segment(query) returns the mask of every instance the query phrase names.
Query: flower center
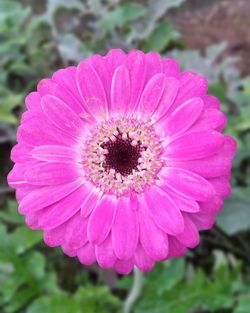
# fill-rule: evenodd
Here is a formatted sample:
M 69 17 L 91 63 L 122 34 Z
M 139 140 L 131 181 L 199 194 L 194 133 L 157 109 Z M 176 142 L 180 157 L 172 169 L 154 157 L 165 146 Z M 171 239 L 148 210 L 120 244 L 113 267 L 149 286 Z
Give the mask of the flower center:
M 132 173 L 132 169 L 136 170 L 138 165 L 139 165 L 138 160 L 140 156 L 141 148 L 142 150 L 140 143 L 137 143 L 134 147 L 132 144 L 132 138 L 122 139 L 122 135 L 118 129 L 119 134 L 116 137 L 115 141 L 110 141 L 102 145 L 102 148 L 107 150 L 106 158 L 104 162 L 104 167 L 106 171 L 113 169 L 118 173 L 119 173 L 123 176 L 127 176 Z
M 162 153 L 162 149 L 159 138 L 152 126 L 142 121 L 130 118 L 109 119 L 101 123 L 91 131 L 90 137 L 86 140 L 85 145 L 84 157 L 83 162 L 86 173 L 86 177 L 95 185 L 104 192 L 113 194 L 120 195 L 133 191 L 138 193 L 143 191 L 146 187 L 154 183 L 157 178 L 157 174 L 160 170 L 163 164 Z

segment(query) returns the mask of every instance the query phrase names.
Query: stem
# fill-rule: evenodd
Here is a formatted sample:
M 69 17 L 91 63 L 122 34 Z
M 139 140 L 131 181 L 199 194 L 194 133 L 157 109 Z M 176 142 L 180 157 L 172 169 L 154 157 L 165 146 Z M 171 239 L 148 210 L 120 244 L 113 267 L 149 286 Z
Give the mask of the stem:
M 133 272 L 134 278 L 133 285 L 124 303 L 124 308 L 123 313 L 130 313 L 133 305 L 140 295 L 142 289 L 144 277 L 143 278 L 143 273 L 138 269 L 135 267 Z

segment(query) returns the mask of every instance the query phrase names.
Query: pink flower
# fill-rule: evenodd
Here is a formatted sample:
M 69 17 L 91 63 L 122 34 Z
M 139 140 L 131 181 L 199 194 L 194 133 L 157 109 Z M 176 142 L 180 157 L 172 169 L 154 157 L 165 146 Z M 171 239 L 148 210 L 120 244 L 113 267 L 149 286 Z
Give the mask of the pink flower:
M 41 80 L 36 91 L 29 94 L 26 99 L 27 111 L 23 114 L 17 136 L 18 143 L 12 150 L 11 157 L 15 164 L 8 177 L 9 186 L 16 188 L 16 196 L 19 203 L 19 212 L 26 215 L 26 223 L 31 229 L 44 229 L 44 241 L 51 247 L 60 246 L 68 256 L 77 256 L 81 263 L 89 265 L 97 261 L 102 268 L 114 267 L 118 273 L 127 274 L 136 266 L 143 271 L 151 270 L 155 262 L 183 255 L 187 248 L 193 248 L 199 244 L 199 231 L 211 228 L 214 223 L 216 214 L 221 210 L 224 198 L 230 194 L 230 178 L 231 162 L 237 146 L 233 138 L 220 134 L 227 120 L 220 110 L 220 104 L 215 97 L 207 95 L 207 79 L 193 72 L 180 72 L 178 63 L 172 59 L 161 59 L 159 55 L 153 52 L 145 54 L 136 50 L 126 54 L 118 49 L 110 51 L 106 56 L 95 55 L 83 61 L 77 66 L 59 70 L 50 78 Z

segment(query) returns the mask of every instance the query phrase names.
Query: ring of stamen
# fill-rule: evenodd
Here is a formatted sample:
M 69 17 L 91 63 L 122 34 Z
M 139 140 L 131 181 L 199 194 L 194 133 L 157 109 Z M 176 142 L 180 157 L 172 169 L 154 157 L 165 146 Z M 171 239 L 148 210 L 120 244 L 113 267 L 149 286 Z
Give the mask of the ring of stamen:
M 158 173 L 163 165 L 163 160 L 161 157 L 162 149 L 159 138 L 155 132 L 154 127 L 144 122 L 128 118 L 121 119 L 112 119 L 101 123 L 91 131 L 91 133 L 85 144 L 84 159 L 84 164 L 87 178 L 91 180 L 93 184 L 100 188 L 103 192 L 112 194 L 121 195 L 131 191 L 139 193 L 143 191 L 146 187 L 154 183 Z

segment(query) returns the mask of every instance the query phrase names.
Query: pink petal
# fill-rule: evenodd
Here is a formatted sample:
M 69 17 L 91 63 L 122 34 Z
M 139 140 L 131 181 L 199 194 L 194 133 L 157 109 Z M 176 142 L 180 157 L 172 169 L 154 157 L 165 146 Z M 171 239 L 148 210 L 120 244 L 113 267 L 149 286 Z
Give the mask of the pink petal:
M 105 58 L 106 58 L 108 64 L 109 70 L 112 72 L 110 73 L 114 73 L 115 69 L 124 63 L 126 59 L 126 54 L 122 51 L 124 50 L 118 49 L 111 49 L 107 54 Z
M 145 199 L 150 213 L 152 218 L 159 227 L 165 232 L 171 235 L 175 235 L 181 233 L 184 227 L 182 215 L 179 209 L 176 204 L 166 192 L 158 187 L 152 186 L 145 194 Z
M 16 163 L 13 167 L 11 171 L 9 173 L 7 177 L 8 185 L 13 188 L 21 187 L 27 185 L 27 182 L 25 178 L 24 179 L 25 168 L 22 164 L 18 163 Z
M 214 189 L 215 189 L 217 195 L 224 198 L 224 197 L 228 197 L 231 193 L 231 187 L 228 175 L 221 177 L 216 177 L 208 179 L 211 185 L 212 184 Z
M 92 56 L 88 59 L 88 60 L 95 70 L 97 74 L 102 82 L 105 90 L 108 107 L 110 106 L 111 98 L 111 84 L 113 72 L 114 72 L 113 68 L 113 66 L 111 71 L 110 66 L 110 65 L 107 57 L 104 57 L 97 54 L 96 54 Z
M 64 69 L 60 69 L 55 72 L 52 77 L 52 80 L 67 90 L 67 94 L 69 92 L 71 97 L 74 97 L 74 102 L 66 102 L 63 98 L 62 100 L 67 103 L 69 104 L 70 103 L 72 107 L 77 113 L 81 113 L 84 109 L 83 108 L 82 100 L 78 90 L 76 79 L 76 67 L 74 66 L 70 66 Z M 75 103 L 76 101 L 77 99 L 77 103 Z
M 178 73 L 179 75 L 180 70 L 180 66 L 178 62 L 174 59 L 163 59 L 162 62 L 163 69 L 163 73 L 167 76 L 171 76 L 172 77 L 177 76 Z
M 113 49 L 109 51 L 105 57 L 103 57 L 102 62 L 93 56 L 90 59 L 90 63 L 94 65 L 96 70 L 102 81 L 105 88 L 107 100 L 109 108 L 110 110 L 111 96 L 111 88 L 112 78 L 115 71 L 118 67 L 124 64 L 125 64 L 127 57 L 125 53 L 120 49 Z
M 220 108 L 220 102 L 215 96 L 209 95 L 205 95 L 203 98 L 204 103 L 206 108 L 209 109 L 215 109 L 219 110 Z
M 85 245 L 86 244 L 88 240 L 87 235 L 87 227 L 88 219 L 87 219 L 82 216 L 81 215 L 79 210 L 68 222 L 66 228 L 65 237 L 65 241 L 67 245 L 73 249 L 78 249 Z
M 198 118 L 200 115 L 203 108 L 203 101 L 199 98 L 193 98 L 187 101 L 176 109 L 167 120 L 165 125 L 165 129 L 164 129 L 168 137 L 169 136 L 176 136 L 184 132 L 190 128 Z
M 36 187 L 38 186 L 35 186 L 26 184 L 21 187 L 17 187 L 19 188 L 16 190 L 16 198 L 18 202 L 19 204 L 23 198 L 27 196 L 27 194 L 28 194 L 38 188 Z M 18 213 L 22 214 L 21 212 Z
M 217 153 L 224 143 L 224 136 L 216 131 L 204 131 L 200 132 L 190 133 L 185 133 L 169 143 L 165 149 L 165 154 L 168 158 L 180 160 L 188 160 L 205 158 Z
M 116 200 L 114 196 L 107 196 L 105 195 L 100 201 L 97 205 L 95 209 L 93 211 L 90 217 L 87 230 L 89 240 L 91 243 L 99 245 L 100 244 L 105 240 L 108 235 L 113 224 L 116 212 Z
M 224 113 L 216 109 L 205 109 L 202 113 L 199 119 L 192 127 L 191 130 L 194 131 L 211 130 L 211 129 L 219 131 L 223 130 L 226 124 L 226 117 Z
M 117 258 L 124 260 L 128 260 L 133 256 L 137 246 L 138 242 L 139 230 L 139 226 L 138 219 L 136 211 L 131 209 L 130 203 L 130 199 L 126 197 L 121 197 L 117 199 L 117 207 L 115 219 L 112 228 L 112 239 L 115 255 L 116 253 Z
M 148 209 L 143 206 L 141 206 L 138 211 L 139 215 L 140 233 L 140 240 L 143 247 L 149 256 L 154 260 L 163 260 L 167 258 L 168 252 L 168 238 L 166 234 L 159 228 L 156 225 L 152 218 L 149 214 Z
M 42 111 L 41 105 L 39 103 L 39 105 L 40 110 L 39 108 L 37 111 L 31 111 L 29 110 L 24 112 L 21 117 L 21 124 L 26 123 L 27 121 L 31 121 L 34 119 L 32 118 L 36 118 L 40 119 L 41 118 L 42 120 L 46 120 L 46 118 L 43 112 Z
M 98 189 L 92 188 L 89 194 L 84 201 L 81 208 L 81 215 L 85 216 L 83 217 L 88 217 L 95 208 L 97 204 L 100 201 L 102 194 Z
M 179 257 L 185 254 L 187 248 L 178 241 L 175 237 L 169 236 L 169 257 Z
M 138 210 L 139 206 L 139 203 L 138 198 L 135 192 L 130 192 L 130 208 L 133 210 Z
M 192 221 L 196 226 L 198 230 L 206 230 L 211 229 L 215 222 L 215 214 L 213 213 L 214 214 L 209 213 L 199 212 L 200 213 L 190 215 L 190 218 Z
M 26 161 L 31 159 L 31 157 L 29 153 L 32 148 L 31 146 L 19 144 L 17 144 L 12 148 L 11 153 L 11 160 L 14 162 L 21 163 L 26 162 Z
M 215 196 L 215 191 L 212 185 L 207 180 L 200 176 L 196 174 L 189 171 L 178 168 L 174 168 L 170 167 L 165 169 L 161 171 L 161 174 L 164 178 L 164 182 L 166 185 L 177 193 L 185 197 L 193 199 L 199 201 L 207 201 Z
M 82 185 L 84 182 L 80 179 L 64 185 L 54 186 L 49 186 L 38 188 L 34 190 L 29 192 L 25 198 L 21 201 L 19 207 L 19 211 L 21 214 L 24 213 L 28 213 L 32 212 L 37 211 L 50 205 L 58 201 L 67 196 L 72 192 Z
M 180 105 L 189 99 L 196 97 L 204 97 L 207 92 L 208 86 L 208 82 L 206 78 L 202 76 L 190 71 L 186 71 L 179 74 L 180 85 L 179 92 L 174 105 L 171 107 L 171 111 L 173 111 Z
M 33 215 L 33 213 L 28 215 L 27 215 L 25 219 L 25 224 L 31 228 L 33 230 L 40 230 L 41 228 L 39 224 L 38 217 L 38 215 L 34 213 Z
M 161 188 L 164 189 L 171 198 L 175 203 L 179 210 L 186 212 L 193 213 L 198 212 L 199 210 L 199 204 L 194 200 L 187 198 L 184 197 L 178 194 L 171 189 L 166 186 L 167 185 L 162 185 Z
M 161 58 L 159 54 L 155 52 L 149 52 L 145 54 L 146 73 L 145 83 L 146 82 L 147 82 L 155 75 L 162 72 L 163 67 Z
M 184 220 L 184 225 L 185 225 L 184 229 L 182 233 L 176 236 L 176 237 L 181 243 L 182 244 L 189 248 L 193 248 L 197 246 L 199 243 L 200 238 L 199 235 L 198 231 L 196 227 L 189 217 L 189 215 L 187 214 L 183 214 Z
M 173 160 L 170 164 L 175 167 L 180 167 L 191 171 L 204 177 L 210 178 L 211 177 L 223 176 L 229 174 L 232 164 L 232 159 L 235 153 L 237 146 L 236 142 L 233 138 L 228 136 L 224 136 L 224 144 L 217 154 L 210 157 L 204 159 L 184 161 Z
M 43 111 L 49 120 L 57 127 L 65 132 L 66 132 L 73 136 L 78 136 L 80 132 L 84 129 L 84 125 L 82 121 L 76 113 L 67 105 L 64 102 L 57 98 L 49 95 L 42 97 L 42 107 Z
M 28 126 L 32 126 L 37 128 L 41 128 L 43 125 L 43 129 L 45 124 L 48 120 L 45 114 L 44 114 L 41 109 L 41 112 L 32 112 L 28 111 L 24 112 L 24 113 L 22 117 L 22 121 L 21 126 L 23 127 Z M 52 125 L 50 124 L 49 124 L 50 126 Z
M 223 201 L 221 197 L 217 196 L 215 197 L 209 201 L 208 202 L 204 202 L 200 203 L 200 211 L 204 213 L 211 213 L 211 214 L 215 213 L 220 212 L 223 206 Z
M 46 144 L 58 144 L 59 140 L 50 135 L 50 134 L 47 128 L 43 133 L 37 126 L 33 127 L 32 123 L 30 128 L 28 123 L 27 127 L 26 125 L 22 125 L 18 128 L 17 133 L 17 141 L 22 144 L 36 146 Z
M 78 95 L 67 90 L 68 89 L 64 87 L 64 84 L 59 84 L 51 79 L 42 79 L 38 84 L 37 88 L 39 93 L 42 97 L 47 95 L 51 95 L 52 96 L 59 99 L 66 104 L 71 107 L 71 109 L 75 111 L 75 113 L 79 113 L 83 111 L 83 109 L 82 105 L 79 101 L 75 96 Z M 67 79 L 72 80 L 69 77 Z
M 154 262 L 151 257 L 147 254 L 141 245 L 138 245 L 136 250 L 135 257 L 135 264 L 141 271 L 145 272 L 149 271 L 153 268 L 154 264 Z
M 65 243 L 61 246 L 63 252 L 65 252 L 63 253 L 70 257 L 74 257 L 77 256 L 77 250 L 73 249 L 70 247 Z
M 57 185 L 71 182 L 81 177 L 83 177 L 83 173 L 74 165 L 70 163 L 42 163 L 37 165 L 31 166 L 25 174 L 24 179 L 29 183 L 35 185 Z
M 95 251 L 95 246 L 88 242 L 85 246 L 81 247 L 78 251 L 77 249 L 77 256 L 80 262 L 85 265 L 91 265 L 96 262 Z
M 43 145 L 33 149 L 30 154 L 31 154 L 33 158 L 38 160 L 50 162 L 55 162 L 70 163 L 80 161 L 80 157 L 77 151 L 76 151 L 70 147 L 68 147 L 60 145 Z
M 130 83 L 129 71 L 128 70 L 124 65 L 118 67 L 115 71 L 113 75 L 111 89 L 111 111 L 114 115 L 123 116 L 130 101 L 131 92 L 130 91 L 131 88 Z
M 165 82 L 165 75 L 163 74 L 155 74 L 157 75 L 153 76 L 147 84 L 141 96 L 138 109 L 139 115 L 146 119 L 150 118 L 156 109 L 163 93 L 164 92 Z
M 146 71 L 145 62 L 145 58 L 144 54 L 140 51 L 136 50 L 134 50 L 130 52 L 129 53 L 124 64 L 125 64 L 129 71 L 130 76 L 131 88 L 131 96 L 130 101 L 127 107 L 127 112 L 128 114 L 134 112 L 140 98 L 145 82 L 145 69 Z
M 217 154 L 208 158 L 196 160 L 183 161 L 179 161 L 175 160 L 171 163 L 172 166 L 182 168 L 195 173 L 204 177 L 207 178 L 219 176 L 227 174 L 230 171 L 231 167 L 231 161 L 225 158 L 226 159 L 220 158 L 222 157 Z
M 117 260 L 114 265 L 115 269 L 119 274 L 126 275 L 128 274 L 133 270 L 134 264 L 133 260 Z
M 67 221 L 79 211 L 82 203 L 84 199 L 88 193 L 87 189 L 81 186 L 66 197 L 61 200 L 55 204 L 40 211 L 38 211 L 39 217 L 39 225 L 45 230 L 52 229 L 62 224 Z
M 165 85 L 163 93 L 158 105 L 158 106 L 154 114 L 154 117 L 156 120 L 162 120 L 162 122 L 163 124 L 164 122 L 164 118 L 163 121 L 162 119 L 168 112 L 169 109 L 172 105 L 173 104 L 178 92 L 179 86 L 179 81 L 175 78 L 171 77 L 167 77 L 166 79 L 165 77 Z
M 217 154 L 203 159 L 184 161 L 174 160 L 169 163 L 169 166 L 177 167 L 192 171 L 193 172 L 206 178 L 218 177 L 226 175 L 230 173 L 232 160 L 236 150 L 236 143 L 234 139 L 228 136 L 224 136 L 224 144 Z
M 25 99 L 26 106 L 28 109 L 29 110 L 37 112 L 41 111 L 41 104 L 40 106 L 41 101 L 41 97 L 39 93 L 37 92 L 32 92 L 28 94 Z
M 104 241 L 103 243 L 98 246 L 95 247 L 96 258 L 98 263 L 101 267 L 105 269 L 113 267 L 113 266 L 116 261 L 116 256 L 114 253 L 112 242 L 110 234 Z
M 56 145 L 60 144 L 61 145 L 71 145 L 77 142 L 78 138 L 72 136 L 64 131 L 63 131 L 48 123 L 48 121 L 44 121 L 40 119 L 35 118 L 30 120 L 26 123 L 22 124 L 18 129 L 17 134 L 17 139 L 18 143 L 23 143 L 26 145 L 36 146 L 52 144 Z M 43 126 L 46 125 L 46 128 Z
M 94 68 L 89 61 L 83 61 L 78 65 L 76 74 L 77 76 L 77 80 L 78 88 L 83 100 L 86 109 L 91 115 L 97 119 L 102 119 L 108 117 L 108 108 L 106 96 L 103 84 Z
M 53 247 L 60 246 L 64 242 L 64 238 L 65 234 L 66 226 L 67 225 L 63 224 L 53 229 L 48 230 L 44 232 L 44 241 L 48 246 Z
M 222 149 L 222 151 L 226 156 L 232 160 L 236 152 L 237 148 L 237 141 L 233 138 L 229 136 L 225 135 L 225 143 Z

